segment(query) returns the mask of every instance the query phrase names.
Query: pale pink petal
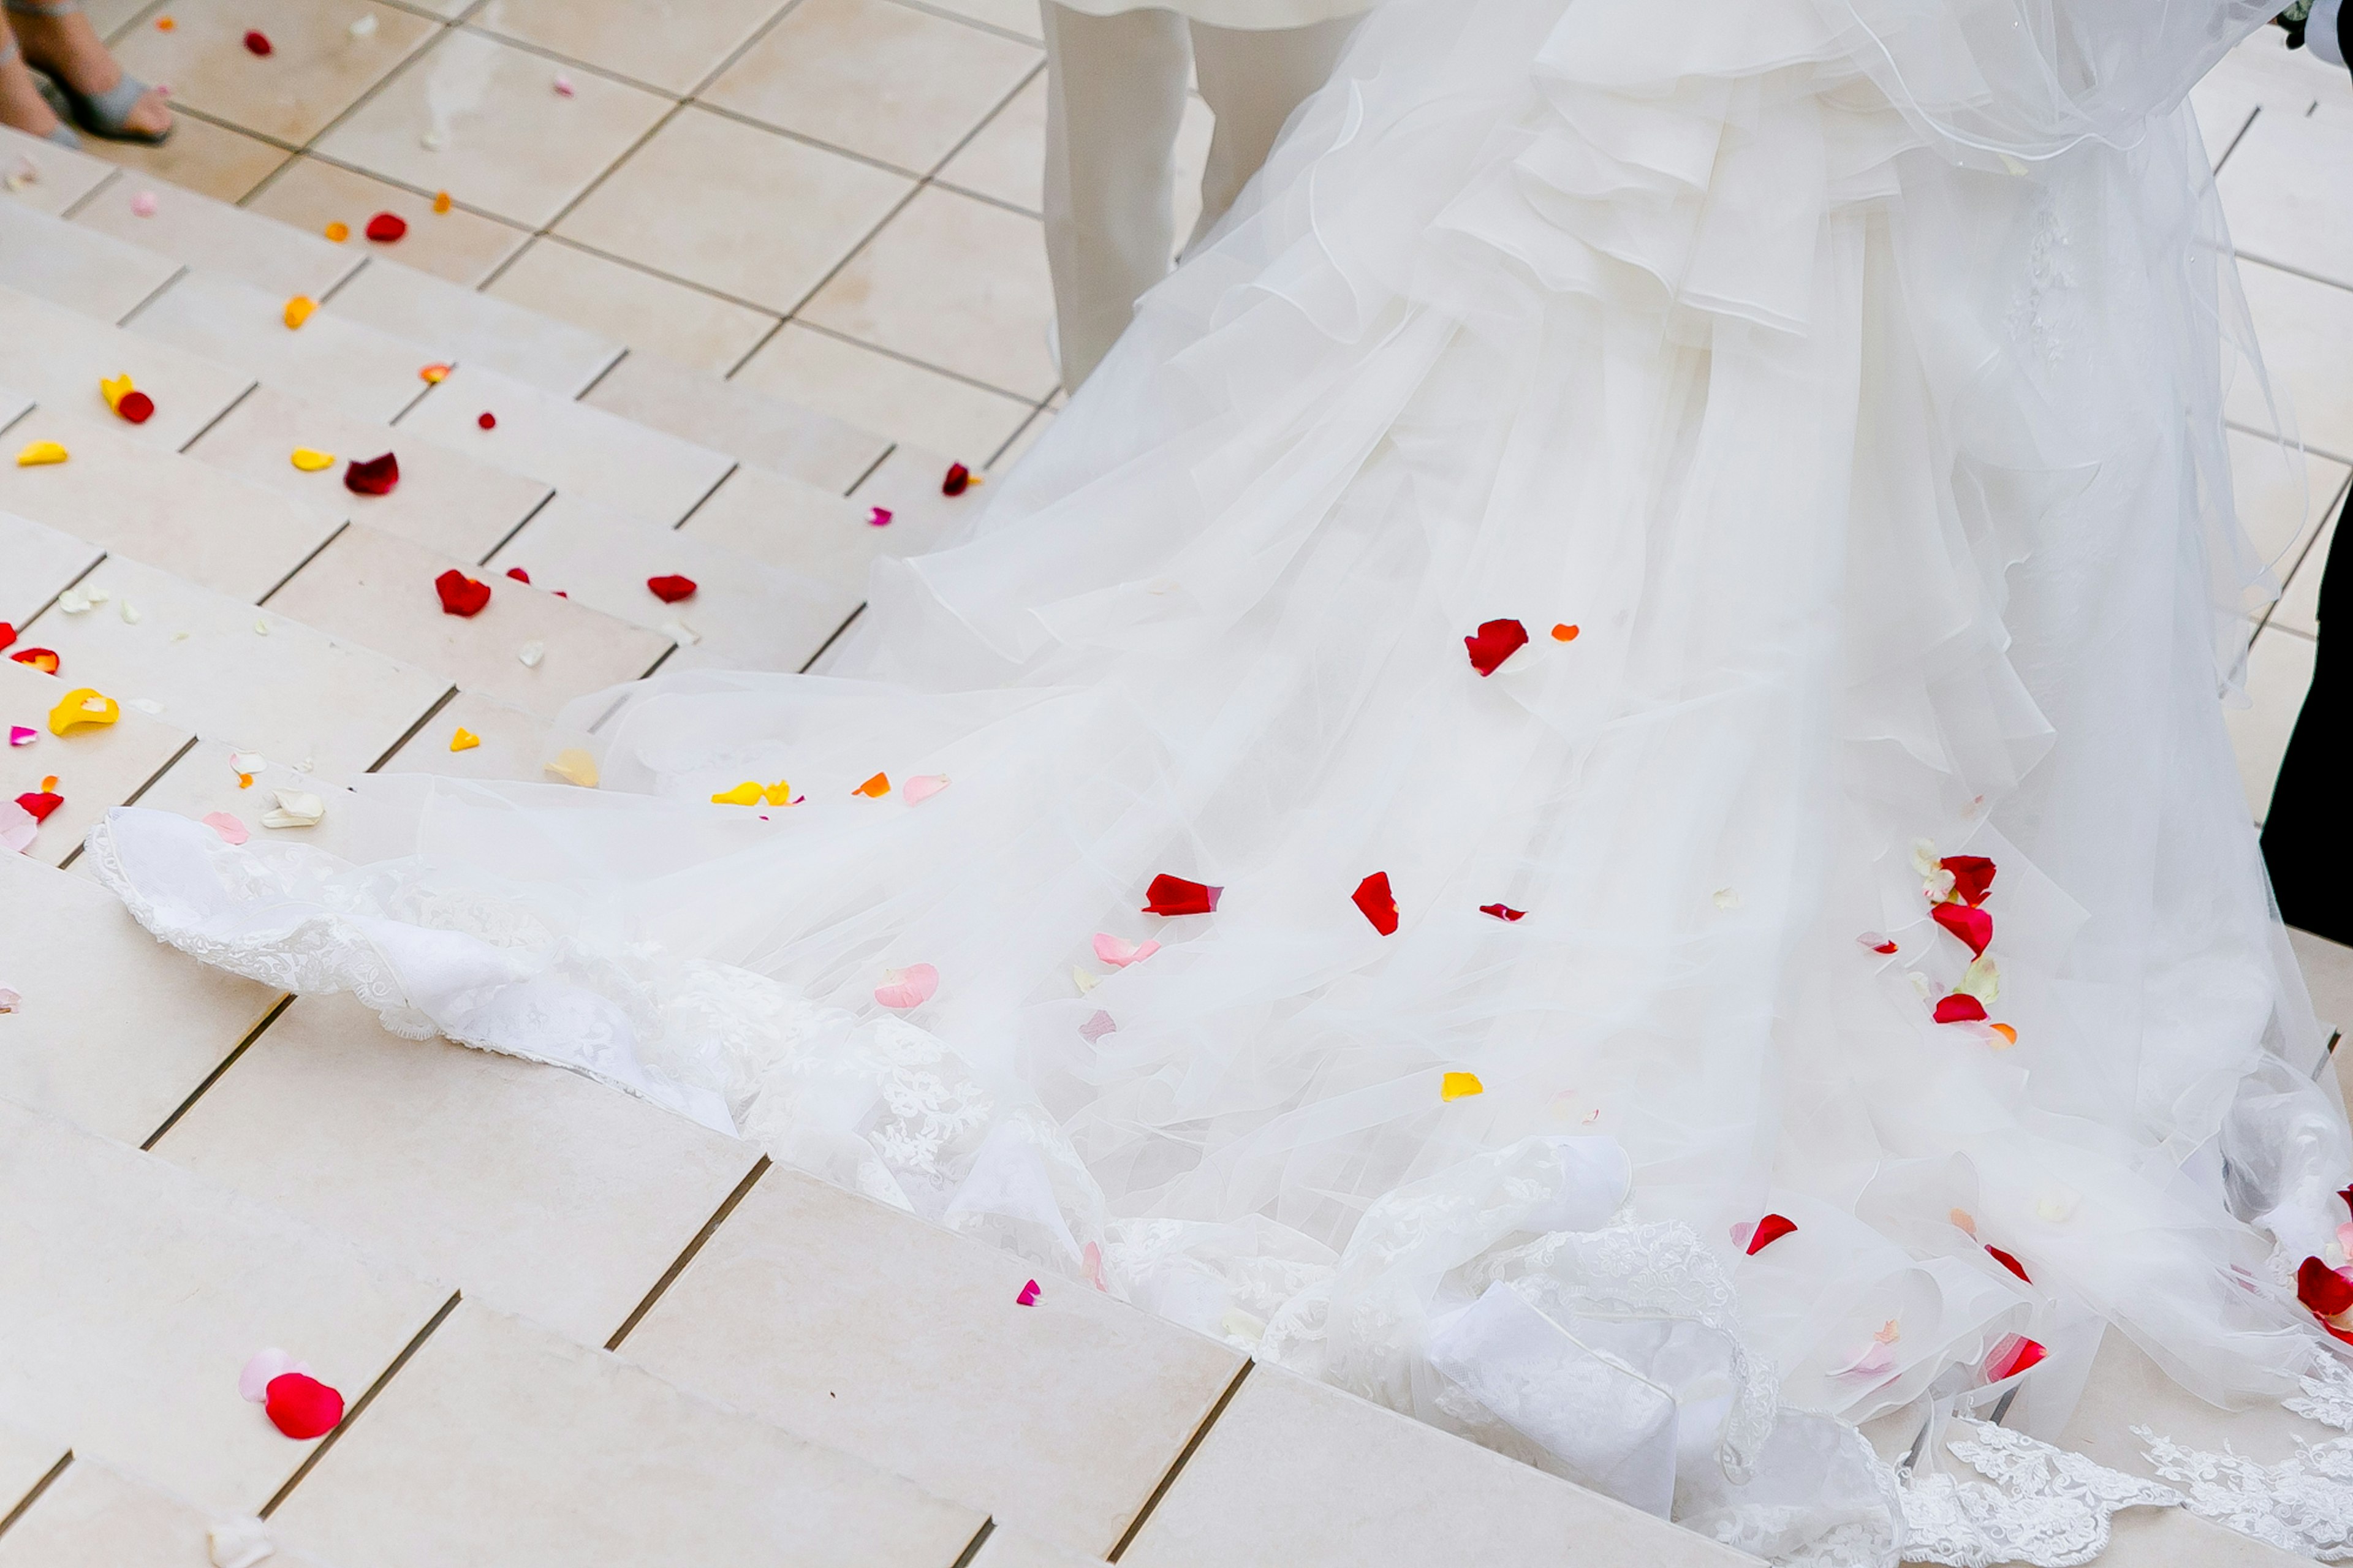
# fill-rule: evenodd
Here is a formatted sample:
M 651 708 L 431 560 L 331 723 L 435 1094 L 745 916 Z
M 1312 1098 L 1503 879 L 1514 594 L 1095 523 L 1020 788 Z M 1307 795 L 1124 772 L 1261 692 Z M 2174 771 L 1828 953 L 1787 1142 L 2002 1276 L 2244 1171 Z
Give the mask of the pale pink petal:
M 1131 942 L 1107 933 L 1097 932 L 1093 939 L 1093 950 L 1099 960 L 1114 967 L 1123 968 L 1147 959 L 1161 950 L 1157 940 L 1147 940 L 1140 943 Z
M 272 1347 L 258 1352 L 246 1363 L 238 1377 L 238 1391 L 242 1398 L 251 1403 L 261 1404 L 266 1403 L 268 1384 L 276 1378 L 290 1373 L 311 1373 L 309 1365 L 296 1360 L 283 1350 Z
M 947 787 L 950 782 L 946 774 L 935 775 L 918 775 L 906 780 L 902 786 L 902 793 L 910 805 L 920 803 Z
M 926 963 L 885 971 L 882 984 L 876 987 L 874 994 L 880 1005 L 897 1010 L 904 1010 L 921 1005 L 934 995 L 939 984 L 939 974 L 935 967 Z
M 201 821 L 215 831 L 224 842 L 233 846 L 245 844 L 249 837 L 248 830 L 241 819 L 229 813 L 217 811 L 205 815 Z

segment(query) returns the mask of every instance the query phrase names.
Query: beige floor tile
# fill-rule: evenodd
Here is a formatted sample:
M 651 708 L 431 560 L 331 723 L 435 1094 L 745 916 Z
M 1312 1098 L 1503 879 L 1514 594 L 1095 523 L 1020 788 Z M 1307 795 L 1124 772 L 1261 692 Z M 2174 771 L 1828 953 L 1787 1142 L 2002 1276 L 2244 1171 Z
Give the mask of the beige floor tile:
M 450 29 L 350 117 L 319 141 L 320 153 L 420 189 L 446 190 L 472 207 L 533 227 L 546 224 L 667 111 L 669 100 L 579 68 L 568 70 L 545 58 L 464 29 Z M 560 74 L 574 86 L 571 96 L 558 93 L 552 85 Z M 424 144 L 427 135 L 442 139 L 438 148 Z
M 329 223 L 343 223 L 350 236 L 345 243 L 353 252 L 396 257 L 401 264 L 469 287 L 477 283 L 529 239 L 528 230 L 455 205 L 446 213 L 435 213 L 433 198 L 306 154 L 293 160 L 248 204 L 248 208 L 313 234 L 322 234 Z M 390 247 L 376 246 L 364 239 L 364 226 L 373 216 L 388 210 L 407 222 L 407 233 Z
M 69 533 L 10 514 L 0 511 L 0 562 L 6 562 L 6 576 L 0 588 L 0 623 L 24 629 L 60 590 L 78 579 L 102 557 L 102 550 Z
M 1043 62 L 1039 49 L 889 0 L 801 0 L 702 94 L 707 101 L 755 120 L 916 173 L 926 173 L 943 160 Z
M 256 600 L 285 578 L 341 524 L 337 514 L 301 505 L 178 454 L 158 450 L 106 423 L 70 418 L 40 408 L 7 428 L 9 450 L 37 439 L 56 439 L 73 455 L 67 463 L 25 468 L 0 461 L 0 510 L 74 532 L 106 549 L 144 561 L 236 599 Z
M 2181 1387 L 2122 1332 L 2104 1334 L 2081 1400 L 2057 1443 L 2112 1468 L 2147 1478 L 2155 1475 L 2132 1428 L 2143 1425 L 2188 1447 L 2219 1452 L 2227 1447 L 2263 1463 L 2274 1463 L 2294 1454 L 2299 1442 L 2321 1441 L 2340 1436 L 2329 1427 L 2291 1413 L 2275 1403 L 2259 1402 L 2242 1410 L 2228 1411 L 2210 1404 Z
M 938 450 L 965 453 L 968 465 L 978 468 L 1028 420 L 1032 407 L 1019 399 L 792 321 L 766 343 L 733 378 L 737 384 L 815 408 L 858 426 L 886 431 Z
M 17 1506 L 68 1453 L 68 1446 L 62 1440 L 47 1437 L 0 1421 L 0 1518 Z
M 62 214 L 118 173 L 113 165 L 87 153 L 73 151 L 6 127 L 0 127 L 0 161 L 11 173 L 25 173 L 29 163 L 30 178 L 15 191 L 0 191 L 0 200 L 11 200 L 53 215 Z
M 470 20 L 472 26 L 542 47 L 675 94 L 689 94 L 785 5 L 787 0 L 490 0 Z
M 426 773 L 442 776 L 472 779 L 543 781 L 543 764 L 554 750 L 546 743 L 552 726 L 546 718 L 472 692 L 460 690 L 380 768 L 382 773 Z M 476 737 L 478 745 L 453 752 L 449 745 L 460 727 Z
M 1007 31 L 1035 41 L 1043 41 L 1038 0 L 922 0 L 924 8 L 943 14 L 959 16 Z
M 2240 266 L 2241 276 L 2274 393 L 2283 395 L 2295 418 L 2294 429 L 2310 449 L 2341 459 L 2353 459 L 2353 290 L 2248 261 Z M 2232 386 L 2226 411 L 2233 421 L 2254 430 L 2272 431 L 2275 424 L 2253 376 L 2242 373 Z
M 2327 1027 L 2353 1030 L 2353 948 L 2291 927 L 2288 935 L 2295 953 L 2316 1015 Z M 2353 1060 L 2340 1044 L 2340 1069 Z
M 236 765 L 240 753 L 225 742 L 201 740 L 139 797 L 137 806 L 197 820 L 221 813 L 242 823 L 250 840 L 296 842 L 358 864 L 411 852 L 414 837 L 402 837 L 395 816 L 362 798 L 338 782 L 306 772 L 285 761 L 269 761 L 256 773 L 240 774 Z M 325 810 L 321 821 L 307 827 L 269 827 L 262 819 L 274 808 L 276 790 L 318 795 Z M 74 863 L 77 874 L 90 869 L 87 855 Z
M 190 269 L 146 304 L 129 325 L 138 336 L 171 345 L 286 395 L 364 420 L 388 424 L 426 389 L 417 374 L 421 353 L 414 345 L 339 315 L 317 311 L 297 330 L 285 325 L 286 299 L 216 273 Z
M 244 132 L 185 113 L 175 114 L 175 132 L 168 142 L 159 148 L 85 137 L 84 147 L 124 170 L 118 184 L 166 196 L 165 184 L 228 204 L 241 199 L 291 155 L 284 149 Z
M 544 237 L 534 242 L 487 290 L 491 295 L 663 355 L 680 363 L 723 374 L 776 328 L 777 318 Z
M 77 1458 L 0 1541 L 0 1568 L 197 1568 L 212 1560 L 208 1537 L 214 1525 L 229 1520 L 232 1510 L 206 1509 L 142 1482 L 95 1459 Z M 289 1552 L 273 1551 L 268 1559 L 272 1568 L 313 1568 L 313 1560 Z
M 944 546 L 986 503 L 988 492 L 985 485 L 975 485 L 955 498 L 943 494 L 941 487 L 951 460 L 923 447 L 902 443 L 857 487 L 850 498 L 866 509 L 879 506 L 892 511 L 894 519 L 886 531 L 886 548 L 893 554 L 914 554 Z
M 2258 108 L 2258 98 L 2235 73 L 2218 68 L 2193 88 L 2189 96 L 2210 166 L 2219 169 Z
M 2275 552 L 2274 571 L 2284 574 L 2300 558 L 2304 547 L 2331 518 L 2331 502 L 2339 495 L 2348 473 L 2348 466 L 2319 456 L 2302 457 L 2269 438 L 2232 428 L 2226 435 L 2235 506 L 2242 524 L 2263 549 Z
M 622 342 L 596 331 L 531 310 L 402 265 L 388 264 L 380 257 L 327 300 L 326 309 L 415 343 L 445 363 L 497 371 L 567 399 L 576 396 L 623 353 Z
M 737 469 L 681 530 L 780 569 L 833 584 L 854 604 L 863 597 L 871 563 L 880 556 L 917 554 L 935 545 L 945 531 L 944 509 L 921 508 L 894 515 L 886 526 L 871 523 L 871 505 L 828 495 L 767 471 L 747 466 Z
M 362 1258 L 352 1247 L 155 1158 L 0 1100 L 0 1249 L 12 1262 L 0 1275 L 0 1330 L 12 1352 L 0 1361 L 0 1405 L 24 1425 L 66 1438 L 78 1455 L 119 1465 L 208 1506 L 253 1512 L 289 1478 L 315 1445 L 287 1439 L 236 1388 L 239 1370 L 259 1349 L 280 1346 L 311 1364 L 314 1374 L 354 1402 L 447 1300 L 449 1291 Z
M 2253 819 L 2259 823 L 2267 813 L 2273 784 L 2312 675 L 2316 647 L 2310 638 L 2275 627 L 2257 636 L 2250 655 L 2245 690 L 2253 704 L 2248 708 L 2224 707 L 2224 716 Z
M 232 276 L 282 297 L 301 294 L 322 300 L 364 259 L 352 247 L 333 245 L 321 236 L 192 192 L 125 175 L 74 212 L 72 220 L 188 264 Z M 155 197 L 153 212 L 142 217 L 132 205 L 143 194 Z
M 2337 196 L 2353 184 L 2353 127 L 2321 116 L 2301 118 L 2268 111 L 2258 115 L 2217 177 L 2235 246 L 2245 256 L 2353 287 L 2353 212 Z
M 1042 212 L 1042 184 L 1047 113 L 1046 77 L 1041 70 L 942 167 L 937 178 L 944 184 L 1022 208 L 1033 214 Z
M 2311 1560 L 2274 1548 L 2179 1509 L 2132 1509 L 2114 1517 L 2110 1547 L 2096 1562 L 2105 1568 L 2298 1568 Z
M 402 418 L 400 426 L 485 462 L 586 496 L 603 504 L 657 523 L 675 523 L 711 491 L 734 464 L 727 456 L 497 374 L 463 364 Z M 496 427 L 483 431 L 478 420 L 485 411 L 493 415 Z
M 784 1166 L 770 1168 L 625 1342 L 623 1353 L 681 1385 L 726 1401 L 822 1445 L 902 1473 L 930 1492 L 987 1509 L 997 1521 L 1073 1550 L 1108 1553 L 1242 1366 L 1237 1352 L 1060 1278 L 1029 1308 L 1015 1302 L 1035 1266 Z
M 122 1143 L 135 1145 L 152 1134 L 256 1026 L 279 998 L 273 989 L 208 966 L 158 942 L 133 921 L 115 896 L 87 878 L 60 873 L 20 857 L 0 857 L 0 948 L 5 948 L 7 983 L 26 998 L 8 1020 L 9 1049 L 0 1056 L 0 1098 L 43 1111 Z
M 970 1568 L 1102 1568 L 1102 1560 L 1090 1554 L 1069 1550 L 1001 1526 L 994 1531 L 970 1564 Z
M 507 537 L 551 492 L 544 484 L 511 474 L 415 436 L 299 400 L 268 385 L 252 392 L 189 448 L 189 457 L 322 510 L 334 510 L 368 525 L 465 561 L 480 561 Z M 353 494 L 342 482 L 347 462 L 375 458 L 388 451 L 396 456 L 401 479 L 389 496 Z M 298 447 L 331 453 L 338 459 L 332 467 L 311 473 L 295 468 L 290 458 Z
M 294 618 L 275 601 L 268 609 L 213 593 L 120 555 L 100 565 L 81 584 L 85 592 L 103 588 L 113 600 L 76 617 L 49 612 L 35 626 L 61 657 L 61 674 L 118 698 L 158 702 L 163 723 L 341 781 L 364 771 L 405 737 L 408 727 L 447 690 L 448 681 Z M 126 599 L 138 608 L 142 619 L 126 625 L 115 609 Z
M 275 1515 L 272 1525 L 296 1548 L 377 1568 L 444 1568 L 452 1563 L 497 1563 L 501 1568 L 575 1568 L 578 1563 L 791 1564 L 793 1568 L 949 1568 L 985 1521 L 982 1513 L 927 1498 L 907 1482 L 679 1392 L 622 1359 L 586 1349 L 470 1302 L 460 1303 Z
M 125 69 L 152 82 L 169 82 L 174 99 L 248 132 L 298 145 L 305 143 L 435 34 L 435 24 L 412 13 L 364 0 L 173 0 L 174 29 L 135 28 L 114 51 Z M 254 55 L 242 42 L 249 29 L 262 32 L 273 47 L 268 57 Z M 362 37 L 350 30 L 365 17 L 374 24 Z
M 648 525 L 564 492 L 551 500 L 489 563 L 494 572 L 521 566 L 537 585 L 564 589 L 574 600 L 667 637 L 687 632 L 665 669 L 707 667 L 788 671 L 800 669 L 859 606 L 864 595 L 813 576 L 778 569 L 701 534 Z M 698 591 L 684 600 L 666 605 L 647 587 L 649 578 L 677 574 L 694 580 Z
M 475 4 L 477 0 L 398 0 L 398 3 L 412 10 L 446 20 L 456 20 Z
M 129 439 L 168 451 L 177 450 L 232 404 L 253 382 L 250 376 L 145 333 L 122 329 L 0 287 L 0 379 L 37 399 L 43 410 L 110 422 Z M 100 387 L 102 378 L 128 373 L 154 403 L 154 414 L 139 426 L 114 417 Z
M 940 187 L 923 191 L 814 297 L 803 314 L 814 323 L 1026 397 L 1043 398 L 1060 381 L 1047 352 L 1047 326 L 1053 310 L 1039 221 Z
M 490 605 L 471 618 L 444 614 L 433 585 L 440 572 L 460 564 L 443 555 L 360 524 L 343 533 L 273 599 L 272 606 L 340 638 L 392 654 L 445 681 L 552 717 L 572 698 L 639 677 L 670 647 L 670 639 L 464 563 L 465 571 L 493 586 Z M 406 733 L 405 724 L 358 766 L 364 768 Z M 533 643 L 543 650 L 540 664 L 526 667 L 521 655 Z
M 111 605 L 101 605 L 73 618 L 53 610 L 25 630 L 20 647 L 49 646 L 61 655 L 60 676 L 52 677 L 10 660 L 0 660 L 0 726 L 24 726 L 39 731 L 39 740 L 0 755 L 0 799 L 14 800 L 21 794 L 38 790 L 49 775 L 58 779 L 54 790 L 65 801 L 41 825 L 28 856 L 45 865 L 58 865 L 78 849 L 87 833 L 109 807 L 125 803 L 171 763 L 193 737 L 185 728 L 128 707 L 129 692 L 102 676 L 102 664 L 79 658 L 78 640 L 62 623 L 114 616 Z M 117 699 L 120 717 L 109 726 L 78 728 L 60 737 L 49 732 L 48 717 L 70 692 L 87 688 Z
M 21 203 L 0 200 L 0 286 L 104 321 L 119 321 L 174 276 L 180 264 L 156 253 L 69 222 Z
M 2318 595 L 2328 553 L 2344 503 L 2341 471 L 2335 476 L 2340 483 L 2317 510 L 2318 528 L 2307 530 L 2309 545 L 2302 549 L 2283 594 L 2270 616 L 2268 624 L 2316 637 L 2318 634 Z M 2316 494 L 2320 484 L 2328 477 L 2318 471 L 2322 465 L 2315 461 L 2313 477 Z
M 584 1077 L 437 1040 L 415 1042 L 388 1034 L 358 999 L 342 995 L 298 998 L 154 1147 L 166 1159 L 356 1241 L 372 1251 L 593 1346 L 608 1340 L 759 1158 L 755 1148 Z
M 991 471 L 999 475 L 1009 474 L 1015 465 L 1051 427 L 1057 416 L 1053 409 L 1040 410 L 991 461 Z
M 1254 1367 L 1122 1557 L 1130 1568 L 1442 1568 L 1547 1560 L 1573 1541 L 1580 1556 L 1596 1563 L 1643 1563 L 1648 1568 L 1754 1564 L 1747 1556 L 1350 1394 L 1267 1366 Z
M 690 106 L 637 150 L 554 229 L 567 238 L 767 309 L 789 311 L 887 216 L 912 186 L 909 180 L 862 163 Z
M 587 393 L 583 401 L 648 426 L 726 452 L 745 464 L 763 467 L 838 497 L 854 485 L 891 449 L 891 439 L 788 402 L 765 396 L 738 384 L 647 353 L 630 353 Z

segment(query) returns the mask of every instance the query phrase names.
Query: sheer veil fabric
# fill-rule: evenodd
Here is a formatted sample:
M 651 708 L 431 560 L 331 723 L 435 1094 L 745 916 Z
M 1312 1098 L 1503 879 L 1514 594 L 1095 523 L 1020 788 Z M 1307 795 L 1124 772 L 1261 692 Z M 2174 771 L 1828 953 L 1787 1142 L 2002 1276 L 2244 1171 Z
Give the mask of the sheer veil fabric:
M 603 785 L 364 780 L 413 835 L 392 858 L 353 867 L 282 838 L 233 847 L 176 816 L 118 809 L 90 837 L 100 872 L 159 937 L 289 989 L 358 991 L 388 1025 L 586 1071 L 1086 1283 L 1774 1559 L 1810 1563 L 2084 1561 L 2115 1507 L 2176 1495 L 2030 1445 L 2064 1424 L 2103 1331 L 2125 1333 L 2196 1394 L 2221 1403 L 2307 1397 L 2337 1367 L 2290 1275 L 2336 1246 L 2353 1149 L 2265 883 L 2220 714 L 2274 551 L 2233 517 L 2220 401 L 2248 346 L 2227 239 L 2183 90 L 2259 18 L 2244 0 L 1397 0 L 1376 14 L 1220 234 L 1153 295 L 1095 379 L 950 549 L 875 568 L 870 605 L 823 677 L 679 673 L 576 704 L 563 742 L 594 752 Z M 1855 1427 L 1906 1407 L 1966 1417 L 2013 1394 L 2004 1423 L 1957 1447 L 1990 1482 L 1922 1463 L 1904 1490 Z M 1159 876 L 1222 889 L 1208 913 L 1145 912 Z M 743 781 L 789 781 L 790 806 L 711 805 Z M 1351 897 L 1377 872 L 1395 900 L 1389 934 Z M 911 805 L 910 774 L 953 782 Z

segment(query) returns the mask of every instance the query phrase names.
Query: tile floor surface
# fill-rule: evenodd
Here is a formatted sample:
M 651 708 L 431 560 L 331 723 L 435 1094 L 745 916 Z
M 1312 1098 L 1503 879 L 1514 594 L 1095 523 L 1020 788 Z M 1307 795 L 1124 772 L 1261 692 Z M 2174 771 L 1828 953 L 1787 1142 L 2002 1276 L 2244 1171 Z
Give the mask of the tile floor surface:
M 127 705 L 115 729 L 7 752 L 0 798 L 59 773 L 68 804 L 0 873 L 0 961 L 31 1004 L 0 1024 L 0 1565 L 202 1563 L 211 1524 L 260 1511 L 290 1564 L 844 1563 L 967 1568 L 1538 1561 L 1712 1563 L 1735 1556 L 1467 1444 L 1262 1367 L 1224 1346 L 1057 1284 L 1038 1310 L 1011 1305 L 1023 1268 L 596 1085 L 443 1045 L 393 1042 L 345 998 L 284 999 L 157 948 L 91 881 L 76 847 L 104 805 L 132 798 L 258 833 L 279 789 L 322 796 L 321 847 L 365 855 L 371 817 L 347 782 L 375 768 L 510 778 L 533 770 L 568 699 L 664 665 L 807 662 L 855 612 L 867 561 L 926 546 L 960 514 L 936 489 L 945 462 L 1010 463 L 1055 417 L 1039 209 L 1044 79 L 1033 0 L 93 0 L 90 9 L 132 70 L 172 85 L 183 128 L 168 147 L 66 153 L 0 134 L 0 160 L 38 166 L 0 202 L 0 429 L 69 446 L 67 465 L 0 470 L 0 617 Z M 2194 93 L 2267 359 L 2310 458 L 2281 465 L 2270 405 L 2244 384 L 2230 403 L 2240 504 L 2259 534 L 2289 541 L 2232 728 L 2256 820 L 2312 664 L 2316 578 L 2353 463 L 2353 232 L 2333 194 L 2353 187 L 2353 86 L 2262 37 Z M 244 1355 L 285 1343 L 353 1401 L 328 1438 L 292 1445 L 232 1394 Z M 2133 1521 L 2107 1561 L 2209 1565 L 2287 1560 L 2179 1513 Z M 2115 1346 L 2070 1437 L 2123 1464 L 2110 1415 L 2157 1385 Z M 2353 1021 L 2353 953 L 2296 935 L 2322 1015 Z M 0 721 L 38 728 L 68 682 L 0 662 Z M 491 585 L 481 617 L 452 620 L 416 584 L 451 568 Z M 158 403 L 148 426 L 115 421 L 95 382 L 127 369 Z M 632 586 L 655 570 L 687 570 L 714 588 L 674 614 Z M 384 453 L 402 465 L 394 495 L 360 496 L 337 482 L 343 462 Z M 1179 160 L 1198 173 L 1208 120 L 1194 103 Z M 278 322 L 290 294 L 322 301 L 300 336 Z M 378 211 L 408 225 L 390 245 L 361 237 Z M 297 445 L 335 455 L 316 473 L 287 464 Z

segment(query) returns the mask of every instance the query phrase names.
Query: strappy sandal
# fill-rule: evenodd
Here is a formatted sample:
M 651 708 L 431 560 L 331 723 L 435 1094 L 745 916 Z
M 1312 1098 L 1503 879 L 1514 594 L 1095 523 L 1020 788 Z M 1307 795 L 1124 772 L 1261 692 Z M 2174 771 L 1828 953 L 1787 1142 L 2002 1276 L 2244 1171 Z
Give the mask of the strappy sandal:
M 45 77 L 34 72 L 35 84 L 44 100 L 59 117 L 59 122 L 46 133 L 46 139 L 54 143 L 77 151 L 82 146 L 81 139 L 71 126 L 64 122 L 66 112 L 52 96 L 50 85 Z M 0 69 L 20 58 L 22 50 L 16 41 L 12 37 L 0 45 Z
M 45 70 L 42 75 L 54 89 L 67 116 L 82 131 L 103 139 L 154 146 L 167 142 L 174 127 L 156 134 L 130 127 L 127 118 L 152 88 L 123 70 L 113 88 L 96 94 L 83 93 L 56 72 Z M 11 13 L 53 19 L 82 11 L 81 0 L 5 0 L 5 9 Z

